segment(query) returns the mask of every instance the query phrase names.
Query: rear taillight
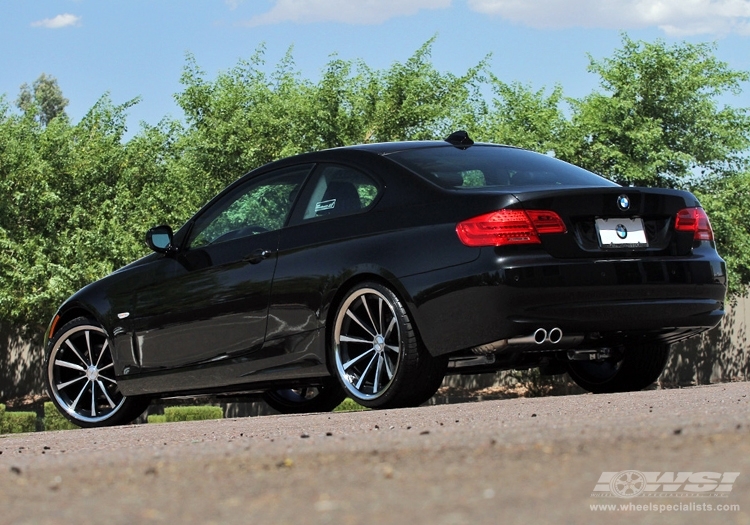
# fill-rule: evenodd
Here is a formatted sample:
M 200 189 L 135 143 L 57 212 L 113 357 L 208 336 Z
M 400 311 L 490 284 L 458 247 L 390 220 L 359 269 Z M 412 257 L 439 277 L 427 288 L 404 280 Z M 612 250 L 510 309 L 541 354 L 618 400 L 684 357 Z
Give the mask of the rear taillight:
M 686 232 L 693 232 L 693 239 L 703 241 L 712 241 L 714 238 L 712 229 L 707 215 L 702 208 L 688 208 L 678 211 L 675 222 L 675 230 Z
M 503 209 L 466 220 L 459 223 L 456 229 L 459 238 L 463 244 L 473 247 L 490 246 L 500 246 L 514 244 L 540 244 L 539 234 L 560 233 L 566 233 L 566 228 L 564 223 L 556 212 L 541 210 L 513 210 Z

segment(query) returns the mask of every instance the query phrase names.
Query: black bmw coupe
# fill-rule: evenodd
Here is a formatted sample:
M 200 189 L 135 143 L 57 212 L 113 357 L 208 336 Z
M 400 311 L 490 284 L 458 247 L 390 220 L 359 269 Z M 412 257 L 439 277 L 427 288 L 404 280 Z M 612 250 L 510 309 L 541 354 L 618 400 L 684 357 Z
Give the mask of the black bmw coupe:
M 46 333 L 46 381 L 52 400 L 73 423 L 85 427 L 128 423 L 140 415 L 152 398 L 213 394 L 259 395 L 281 412 L 328 411 L 348 397 L 369 408 L 419 406 L 433 395 L 447 373 L 475 373 L 536 367 L 549 374 L 567 373 L 583 388 L 594 393 L 639 390 L 657 380 L 667 361 L 671 344 L 714 327 L 722 317 L 726 286 L 726 265 L 716 251 L 709 219 L 694 196 L 684 191 L 620 186 L 590 172 L 550 157 L 511 147 L 474 143 L 464 131 L 440 141 L 369 144 L 298 155 L 255 169 L 225 189 L 176 232 L 166 225 L 150 229 L 145 238 L 153 253 L 78 291 L 59 308 Z

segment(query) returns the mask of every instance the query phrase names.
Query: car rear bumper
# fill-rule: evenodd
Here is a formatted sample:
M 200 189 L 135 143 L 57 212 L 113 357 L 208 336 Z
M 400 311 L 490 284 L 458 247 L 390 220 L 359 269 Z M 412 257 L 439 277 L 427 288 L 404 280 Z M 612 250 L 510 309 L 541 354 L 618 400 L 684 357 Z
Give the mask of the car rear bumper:
M 711 249 L 701 256 L 611 260 L 599 259 L 559 260 L 545 254 L 528 254 L 522 257 L 501 257 L 493 249 L 485 249 L 476 261 L 456 267 L 402 278 L 401 282 L 409 296 L 408 302 L 425 345 L 433 356 L 450 353 L 513 337 L 529 335 L 539 328 L 559 327 L 566 334 L 595 335 L 612 341 L 624 337 L 645 336 L 669 342 L 685 338 L 717 325 L 723 314 L 726 285 L 726 268 L 723 260 Z

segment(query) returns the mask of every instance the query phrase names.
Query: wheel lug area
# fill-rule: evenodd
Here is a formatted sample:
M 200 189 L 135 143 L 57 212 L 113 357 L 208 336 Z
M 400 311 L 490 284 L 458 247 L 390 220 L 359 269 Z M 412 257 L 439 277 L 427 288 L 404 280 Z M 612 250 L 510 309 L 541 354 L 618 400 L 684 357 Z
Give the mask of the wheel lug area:
M 385 349 L 385 340 L 383 336 L 379 334 L 376 336 L 373 341 L 373 346 L 376 352 L 376 353 L 380 354 L 384 353 Z
M 89 365 L 86 370 L 86 378 L 90 381 L 94 381 L 98 379 L 99 375 L 99 373 L 98 368 L 94 365 Z

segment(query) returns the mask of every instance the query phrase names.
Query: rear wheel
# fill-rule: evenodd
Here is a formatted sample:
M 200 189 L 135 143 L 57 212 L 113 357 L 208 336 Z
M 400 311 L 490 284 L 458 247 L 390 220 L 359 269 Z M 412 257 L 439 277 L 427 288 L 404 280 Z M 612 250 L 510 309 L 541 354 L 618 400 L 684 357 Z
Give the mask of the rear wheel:
M 620 360 L 582 361 L 568 361 L 568 372 L 570 376 L 581 388 L 594 393 L 609 393 L 635 391 L 641 390 L 655 382 L 658 378 L 666 365 L 669 355 L 669 345 L 655 343 L 630 346 L 625 349 Z
M 349 291 L 338 310 L 332 332 L 332 360 L 338 380 L 352 399 L 361 405 L 372 408 L 389 408 L 419 405 L 431 397 L 440 385 L 448 364 L 447 356 L 432 357 L 420 342 L 413 322 L 400 301 L 393 291 L 378 283 L 366 282 L 358 285 Z
M 346 397 L 346 393 L 335 378 L 331 378 L 317 386 L 307 386 L 290 389 L 270 390 L 263 393 L 263 398 L 268 405 L 282 414 L 293 413 L 330 412 L 340 404 Z
M 45 380 L 51 399 L 61 413 L 72 422 L 81 427 L 95 427 L 130 423 L 148 407 L 149 399 L 141 397 L 126 397 L 120 393 L 115 375 L 111 347 L 106 331 L 94 321 L 82 317 L 73 320 L 61 327 L 49 343 L 45 363 Z

